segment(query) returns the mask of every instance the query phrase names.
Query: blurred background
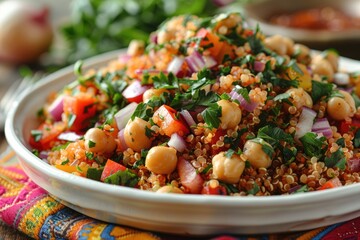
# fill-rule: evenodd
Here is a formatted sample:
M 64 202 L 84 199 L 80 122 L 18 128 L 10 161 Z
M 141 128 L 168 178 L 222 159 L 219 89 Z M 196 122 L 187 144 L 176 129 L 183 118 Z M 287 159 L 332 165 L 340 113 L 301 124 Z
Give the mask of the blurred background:
M 0 0 L 0 99 L 4 97 L 6 92 L 14 82 L 19 82 L 24 76 L 28 76 L 38 72 L 47 74 L 73 63 L 77 60 L 93 56 L 105 52 L 126 47 L 132 39 L 147 40 L 150 33 L 155 30 L 166 19 L 172 16 L 182 14 L 193 14 L 205 17 L 209 17 L 222 12 L 241 12 L 250 26 L 254 28 L 259 24 L 261 30 L 267 35 L 280 34 L 287 36 L 298 42 L 304 43 L 313 49 L 321 50 L 331 48 L 336 49 L 340 55 L 360 60 L 360 0 L 304 0 L 300 1 L 278 0 L 198 0 L 194 1 L 186 0 L 63 0 L 59 1 L 47 0 Z M 3 114 L 0 110 L 0 119 Z

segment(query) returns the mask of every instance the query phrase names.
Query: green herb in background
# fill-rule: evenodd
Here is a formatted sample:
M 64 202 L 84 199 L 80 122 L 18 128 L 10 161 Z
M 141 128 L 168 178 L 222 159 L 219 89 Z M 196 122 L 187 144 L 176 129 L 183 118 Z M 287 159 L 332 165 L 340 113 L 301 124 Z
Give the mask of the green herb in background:
M 146 41 L 149 37 L 149 33 L 156 30 L 161 23 L 168 18 L 176 15 L 185 14 L 194 14 L 200 16 L 210 16 L 219 10 L 216 1 L 208 0 L 198 0 L 194 1 L 184 0 L 74 0 L 72 7 L 72 18 L 70 23 L 61 29 L 62 33 L 66 40 L 68 45 L 68 56 L 67 60 L 71 62 L 111 50 L 127 47 L 130 41 L 134 39 L 142 40 Z

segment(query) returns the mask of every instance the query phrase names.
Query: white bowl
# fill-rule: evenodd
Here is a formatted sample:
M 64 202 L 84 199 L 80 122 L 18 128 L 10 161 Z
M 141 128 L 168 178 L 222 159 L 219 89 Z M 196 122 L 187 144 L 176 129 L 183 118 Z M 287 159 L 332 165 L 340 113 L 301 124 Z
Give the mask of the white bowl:
M 304 230 L 327 225 L 351 219 L 360 216 L 360 184 L 356 184 L 328 190 L 285 196 L 255 197 L 240 197 L 193 195 L 161 194 L 107 184 L 79 177 L 59 170 L 42 161 L 31 153 L 31 148 L 27 142 L 31 130 L 37 126 L 36 113 L 50 92 L 59 90 L 66 84 L 73 80 L 72 67 L 68 67 L 47 77 L 29 93 L 20 97 L 9 114 L 6 123 L 5 133 L 10 146 L 14 149 L 26 174 L 37 184 L 57 198 L 62 200 L 64 204 L 86 215 L 109 222 L 121 224 L 143 229 L 178 234 L 207 235 L 223 233 L 242 233 L 253 234 Z M 115 59 L 119 52 L 113 52 L 85 61 L 87 67 L 97 67 L 105 64 L 109 59 Z M 360 63 L 352 60 L 341 59 L 342 66 L 350 70 L 360 70 Z

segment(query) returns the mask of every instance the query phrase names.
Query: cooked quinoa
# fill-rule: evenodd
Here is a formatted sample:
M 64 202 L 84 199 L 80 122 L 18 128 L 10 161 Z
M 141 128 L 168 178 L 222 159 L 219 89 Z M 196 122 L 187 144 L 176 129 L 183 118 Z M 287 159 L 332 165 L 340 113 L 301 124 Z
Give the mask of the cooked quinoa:
M 262 34 L 260 29 L 250 29 L 242 17 L 236 13 L 218 15 L 211 19 L 202 19 L 195 16 L 180 16 L 170 19 L 151 35 L 148 44 L 137 41 L 131 43 L 127 52 L 101 69 L 96 69 L 83 73 L 79 61 L 75 66 L 75 81 L 57 93 L 53 93 L 39 113 L 40 127 L 31 132 L 30 142 L 36 154 L 58 169 L 102 182 L 157 192 L 243 196 L 254 195 L 259 196 L 280 195 L 327 189 L 360 182 L 360 158 L 360 113 L 359 109 L 360 79 L 357 74 L 343 71 L 338 65 L 339 56 L 333 49 L 314 55 L 306 46 L 295 43 L 289 38 L 278 35 L 267 37 Z

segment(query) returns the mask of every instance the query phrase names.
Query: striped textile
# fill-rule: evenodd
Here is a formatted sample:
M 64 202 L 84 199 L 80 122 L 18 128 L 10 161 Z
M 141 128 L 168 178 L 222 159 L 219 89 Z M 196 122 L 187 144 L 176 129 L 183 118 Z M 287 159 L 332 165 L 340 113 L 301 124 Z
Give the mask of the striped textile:
M 29 179 L 18 164 L 15 156 L 12 151 L 8 151 L 0 160 L 0 220 L 6 224 L 34 239 L 78 239 L 82 240 L 99 239 L 111 240 L 116 239 L 132 240 L 163 239 L 184 239 L 184 237 L 166 235 L 158 233 L 153 233 L 130 228 L 129 227 L 107 223 L 85 216 L 63 205 L 47 194 L 47 192 L 38 186 Z M 338 239 L 351 240 L 360 239 L 360 218 L 358 218 L 347 222 L 303 232 L 249 236 L 221 236 L 207 237 L 206 239 L 220 240 L 257 239 L 296 239 L 300 240 L 311 239 L 325 239 L 323 240 Z

